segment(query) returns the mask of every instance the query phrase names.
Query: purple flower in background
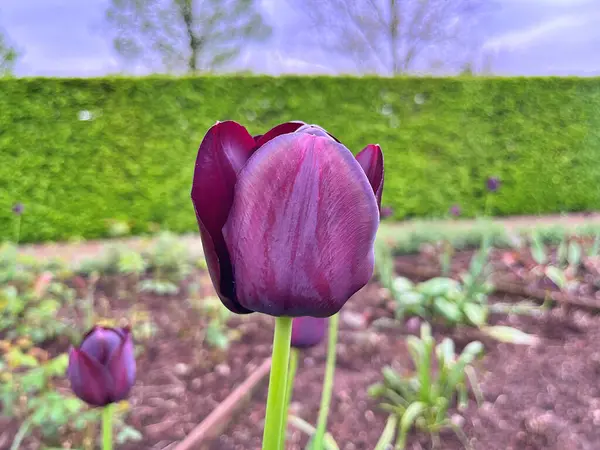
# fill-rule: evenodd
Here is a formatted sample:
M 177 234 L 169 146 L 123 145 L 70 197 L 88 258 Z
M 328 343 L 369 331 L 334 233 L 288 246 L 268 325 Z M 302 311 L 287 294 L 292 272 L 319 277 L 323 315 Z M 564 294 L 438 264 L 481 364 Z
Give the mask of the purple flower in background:
M 381 208 L 381 218 L 384 219 L 392 216 L 393 214 L 393 210 L 391 207 L 387 206 Z
M 19 203 L 21 202 L 17 203 L 13 206 L 12 211 L 15 215 L 19 216 L 23 214 L 24 210 L 24 206 L 23 203 Z
M 499 188 L 501 183 L 499 178 L 497 177 L 489 177 L 486 184 L 487 186 L 488 191 L 492 192 L 496 192 Z
M 334 137 L 320 127 L 299 122 L 289 122 L 279 125 L 262 135 L 251 136 L 243 125 L 231 121 L 219 122 L 209 129 L 198 150 L 191 195 L 195 210 L 211 279 L 223 304 L 234 313 L 262 312 L 274 316 L 299 316 L 327 317 L 337 313 L 349 298 L 369 281 L 374 267 L 374 242 L 379 222 L 379 210 L 383 188 L 383 155 L 378 145 L 368 145 L 356 157 Z
M 126 398 L 134 383 L 136 374 L 136 367 L 132 337 L 129 328 L 107 328 L 96 326 L 86 334 L 79 348 L 71 348 L 69 355 L 69 363 L 67 371 L 67 375 L 73 391 L 80 399 L 93 406 L 104 406 L 110 403 L 118 402 Z
M 461 208 L 460 206 L 455 204 L 450 209 L 450 213 L 452 216 L 457 217 L 461 215 Z
M 327 318 L 301 317 L 293 318 L 292 327 L 291 346 L 300 349 L 304 349 L 318 345 L 324 339 L 327 322 Z

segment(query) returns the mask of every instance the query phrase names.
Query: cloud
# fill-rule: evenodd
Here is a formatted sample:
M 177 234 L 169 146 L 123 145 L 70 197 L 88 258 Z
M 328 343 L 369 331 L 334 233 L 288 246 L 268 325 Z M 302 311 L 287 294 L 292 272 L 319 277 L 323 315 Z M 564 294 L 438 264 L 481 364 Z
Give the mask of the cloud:
M 564 37 L 564 32 L 568 30 L 579 30 L 584 33 L 581 28 L 591 24 L 597 17 L 582 14 L 580 15 L 563 16 L 550 19 L 520 30 L 510 31 L 491 38 L 484 45 L 484 49 L 494 51 L 523 49 L 557 37 Z M 545 0 L 557 2 L 557 0 Z

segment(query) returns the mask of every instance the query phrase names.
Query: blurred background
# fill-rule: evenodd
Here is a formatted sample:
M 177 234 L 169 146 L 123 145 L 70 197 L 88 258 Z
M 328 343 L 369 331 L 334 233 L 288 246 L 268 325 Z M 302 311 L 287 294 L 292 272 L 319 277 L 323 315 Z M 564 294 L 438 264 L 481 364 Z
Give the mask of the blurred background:
M 3 0 L 0 9 L 2 69 L 10 70 L 17 76 L 69 76 L 84 77 L 121 74 L 234 72 L 239 71 L 266 74 L 366 74 L 388 75 L 409 73 L 445 75 L 466 72 L 502 75 L 571 75 L 592 76 L 600 73 L 600 57 L 596 50 L 600 42 L 600 11 L 598 0 L 410 0 L 91 0 L 84 2 L 72 0 Z

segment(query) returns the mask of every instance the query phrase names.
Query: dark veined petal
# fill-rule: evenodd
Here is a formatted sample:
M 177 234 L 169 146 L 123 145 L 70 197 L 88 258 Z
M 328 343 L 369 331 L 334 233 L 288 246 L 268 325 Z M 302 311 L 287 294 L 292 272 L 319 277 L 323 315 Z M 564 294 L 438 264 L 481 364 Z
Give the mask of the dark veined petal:
M 298 317 L 293 319 L 292 325 L 291 346 L 297 348 L 307 348 L 318 345 L 324 338 L 327 324 L 327 319 L 323 318 L 307 317 Z
M 89 404 L 93 406 L 104 406 L 110 402 L 110 391 L 109 387 L 111 382 L 110 376 L 106 368 L 100 364 L 97 360 L 89 356 L 84 352 L 74 348 L 69 352 L 69 363 L 67 371 L 67 376 L 71 384 L 71 388 L 77 397 Z
M 111 394 L 111 401 L 116 402 L 125 399 L 132 387 L 135 381 L 136 371 L 136 363 L 134 355 L 134 348 L 131 333 L 127 328 L 123 332 L 123 337 L 117 350 L 112 356 L 108 362 L 107 367 L 112 379 Z
M 256 141 L 256 148 L 260 147 L 279 135 L 291 133 L 295 132 L 298 129 L 306 124 L 301 121 L 290 121 L 278 125 L 274 127 L 263 135 L 255 136 L 254 138 Z
M 348 149 L 330 139 L 303 133 L 294 133 L 277 137 L 257 151 L 239 175 L 232 209 L 223 231 L 235 272 L 237 298 L 240 304 L 251 310 L 272 315 L 327 317 L 337 312 L 351 296 L 368 282 L 372 275 L 374 262 L 373 247 L 379 220 L 376 198 L 365 174 Z
M 212 281 L 219 296 L 226 307 L 236 313 L 249 313 L 235 301 L 233 274 L 229 257 L 222 233 L 222 228 L 226 221 L 232 204 L 234 188 L 237 179 L 237 175 L 253 152 L 255 141 L 243 126 L 233 121 L 219 122 L 209 129 L 199 148 L 195 168 L 191 195 L 199 226 L 205 256 Z
M 117 330 L 110 328 L 106 328 L 95 326 L 85 336 L 80 346 L 80 350 L 86 353 L 89 357 L 93 358 L 102 365 L 106 365 L 111 357 L 120 346 L 122 341 L 122 337 Z
M 362 151 L 357 154 L 356 159 L 364 170 L 376 196 L 379 209 L 381 209 L 381 201 L 384 183 L 384 163 L 383 154 L 379 145 L 375 144 L 368 144 Z

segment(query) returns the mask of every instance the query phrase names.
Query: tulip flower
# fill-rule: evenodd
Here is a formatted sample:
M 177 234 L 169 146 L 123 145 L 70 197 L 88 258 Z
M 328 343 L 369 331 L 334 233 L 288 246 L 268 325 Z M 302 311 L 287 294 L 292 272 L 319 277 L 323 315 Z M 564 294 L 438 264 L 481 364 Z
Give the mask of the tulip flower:
M 71 348 L 69 355 L 69 363 L 67 371 L 67 375 L 73 391 L 80 399 L 93 406 L 105 406 L 109 404 L 118 402 L 126 398 L 135 381 L 136 368 L 132 338 L 129 328 L 107 328 L 96 326 L 86 334 L 79 348 Z
M 455 217 L 456 217 L 460 216 L 461 212 L 461 208 L 460 206 L 455 204 L 450 209 L 450 214 Z
M 489 177 L 486 182 L 486 184 L 488 191 L 492 192 L 496 192 L 499 188 L 501 183 L 499 178 L 492 176 L 494 177 Z
M 326 325 L 327 319 L 310 317 L 299 317 L 292 320 L 291 346 L 298 349 L 306 349 L 318 345 L 323 339 L 325 335 Z
M 216 290 L 223 304 L 233 312 L 242 314 L 260 312 L 278 317 L 328 317 L 338 312 L 348 299 L 371 279 L 374 266 L 374 241 L 379 222 L 379 211 L 384 180 L 382 151 L 378 145 L 368 145 L 356 157 L 332 135 L 320 127 L 299 122 L 283 123 L 261 135 L 252 136 L 241 124 L 231 121 L 217 123 L 209 129 L 198 150 L 191 194 L 198 222 L 209 272 Z
M 17 203 L 13 206 L 12 211 L 15 215 L 20 216 L 24 211 L 24 205 L 21 203 Z
M 393 214 L 393 210 L 391 207 L 387 206 L 382 208 L 381 209 L 381 218 L 384 219 L 392 216 Z

